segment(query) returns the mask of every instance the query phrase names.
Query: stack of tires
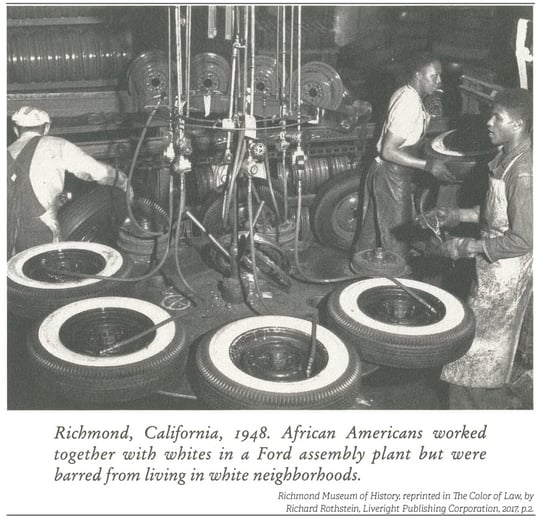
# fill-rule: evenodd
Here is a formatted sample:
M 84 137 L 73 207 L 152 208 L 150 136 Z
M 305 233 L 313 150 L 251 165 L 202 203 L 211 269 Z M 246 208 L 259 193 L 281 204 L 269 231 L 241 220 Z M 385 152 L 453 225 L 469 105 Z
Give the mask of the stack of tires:
M 160 260 L 166 253 L 169 238 L 168 229 L 168 215 L 165 210 L 152 200 L 145 198 L 137 198 L 132 205 L 132 213 L 136 222 L 135 224 L 130 218 L 121 227 L 118 232 L 117 247 L 136 264 L 147 265 L 156 259 Z

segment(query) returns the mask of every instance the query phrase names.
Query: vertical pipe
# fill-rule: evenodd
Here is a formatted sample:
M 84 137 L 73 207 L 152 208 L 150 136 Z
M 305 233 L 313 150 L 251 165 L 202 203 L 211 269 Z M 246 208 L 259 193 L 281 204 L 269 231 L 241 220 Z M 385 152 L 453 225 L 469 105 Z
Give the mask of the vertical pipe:
M 278 91 L 278 95 L 279 105 L 282 101 L 282 95 L 281 86 L 279 80 L 279 69 L 280 47 L 280 25 L 281 11 L 282 7 L 278 5 L 277 10 L 277 19 L 276 42 L 276 71 L 275 78 L 276 84 Z
M 281 81 L 282 87 L 282 101 L 280 102 L 285 102 L 286 96 L 285 97 L 286 89 L 286 6 L 283 6 L 282 25 L 282 48 L 281 55 L 282 65 L 282 77 Z
M 256 34 L 255 27 L 255 5 L 250 6 L 251 34 L 251 59 L 250 82 L 250 90 L 251 94 L 250 107 L 250 114 L 253 118 L 254 114 L 254 106 L 255 84 L 255 61 L 256 47 L 255 38 Z
M 298 126 L 297 128 L 299 137 L 300 137 L 301 127 L 301 78 L 302 56 L 301 44 L 302 30 L 302 8 L 299 4 L 297 15 L 297 26 L 298 24 L 297 33 L 297 116 Z
M 190 114 L 190 88 L 191 66 L 191 42 L 192 36 L 191 32 L 192 18 L 191 6 L 189 4 L 186 8 L 186 53 L 186 73 L 185 84 L 186 96 L 186 112 L 187 118 Z
M 293 87 L 291 79 L 293 75 L 294 49 L 293 41 L 294 31 L 294 21 L 295 7 L 291 6 L 290 32 L 290 50 L 289 73 L 289 94 L 290 112 L 291 110 L 292 103 L 293 97 Z
M 182 71 L 182 56 L 181 33 L 181 19 L 180 6 L 177 6 L 175 11 L 176 17 L 176 55 L 177 77 L 177 94 L 178 112 L 182 111 L 181 110 L 181 101 L 183 92 L 182 87 L 183 80 Z
M 248 53 L 249 31 L 249 21 L 248 12 L 249 6 L 244 6 L 243 11 L 243 31 L 243 77 L 242 88 L 241 92 L 243 103 L 243 114 L 246 115 L 247 111 L 247 103 L 246 99 L 248 79 Z
M 171 125 L 172 117 L 173 98 L 172 93 L 173 89 L 172 80 L 173 71 L 172 64 L 172 19 L 171 8 L 168 8 L 167 12 L 168 16 L 168 66 L 168 102 L 170 118 L 170 123 Z

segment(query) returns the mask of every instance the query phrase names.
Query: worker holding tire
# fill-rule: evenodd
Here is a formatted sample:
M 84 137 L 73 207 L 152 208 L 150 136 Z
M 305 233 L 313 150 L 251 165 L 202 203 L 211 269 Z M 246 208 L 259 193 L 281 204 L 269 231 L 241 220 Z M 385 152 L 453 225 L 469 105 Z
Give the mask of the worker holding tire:
M 521 327 L 532 293 L 532 148 L 531 139 L 532 117 L 532 95 L 523 89 L 506 89 L 495 95 L 492 115 L 487 124 L 491 142 L 502 149 L 489 164 L 490 172 L 484 206 L 469 209 L 441 208 L 427 212 L 417 218 L 418 223 L 435 222 L 442 227 L 455 227 L 461 222 L 480 223 L 480 238 L 455 237 L 445 241 L 441 247 L 442 254 L 453 259 L 476 257 L 476 283 L 470 293 L 469 303 L 476 317 L 476 334 L 470 349 L 463 357 L 445 366 L 440 379 L 449 383 L 449 407 L 456 409 L 502 409 L 511 407 L 511 393 L 506 385 L 510 380 Z
M 58 209 L 62 203 L 65 175 L 66 170 L 85 181 L 93 181 L 105 185 L 114 185 L 124 190 L 128 189 L 127 176 L 122 172 L 96 160 L 75 145 L 60 137 L 48 136 L 51 120 L 48 113 L 37 108 L 25 106 L 15 112 L 11 118 L 14 125 L 14 131 L 18 139 L 8 147 L 8 220 L 7 224 L 8 258 L 20 251 L 38 245 L 62 240 L 57 214 Z
M 401 256 L 407 261 L 409 253 L 409 241 L 398 234 L 400 228 L 413 221 L 412 198 L 413 177 L 419 170 L 432 174 L 439 182 L 454 183 L 455 177 L 441 159 L 425 160 L 417 156 L 418 145 L 428 126 L 430 117 L 423 103 L 423 98 L 434 93 L 441 85 L 442 66 L 439 60 L 430 54 L 420 54 L 415 57 L 410 68 L 409 82 L 395 91 L 390 100 L 388 111 L 377 146 L 378 155 L 372 163 L 366 176 L 362 223 L 352 247 L 353 252 L 373 249 L 380 246 Z

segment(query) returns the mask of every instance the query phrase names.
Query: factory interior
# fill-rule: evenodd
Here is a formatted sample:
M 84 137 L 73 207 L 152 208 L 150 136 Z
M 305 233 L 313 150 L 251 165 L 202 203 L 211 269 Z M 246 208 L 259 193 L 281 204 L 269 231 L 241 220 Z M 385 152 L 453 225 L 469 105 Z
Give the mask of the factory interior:
M 8 408 L 13 410 L 334 409 L 448 410 L 448 384 L 440 378 L 443 367 L 466 354 L 474 339 L 474 317 L 467 300 L 475 282 L 475 258 L 452 259 L 439 255 L 435 248 L 444 231 L 417 227 L 416 217 L 436 207 L 471 207 L 480 203 L 487 188 L 488 164 L 499 151 L 488 139 L 487 125 L 495 94 L 505 88 L 532 89 L 532 7 L 507 4 L 397 6 L 321 5 L 187 5 L 17 5 L 7 6 L 7 146 L 18 140 L 10 118 L 26 105 L 50 114 L 49 136 L 63 138 L 127 177 L 127 191 L 66 172 L 57 214 L 62 237 L 7 256 L 7 370 Z M 392 92 L 407 83 L 409 57 L 430 52 L 442 63 L 442 86 L 422 100 L 430 119 L 417 156 L 428 161 L 441 160 L 455 173 L 456 181 L 445 185 L 423 171 L 413 184 L 409 261 L 382 247 L 352 252 L 365 204 L 365 176 L 373 160 Z M 532 289 L 525 308 L 518 314 L 515 352 L 508 385 L 511 409 L 533 409 Z M 478 224 L 459 224 L 450 235 L 478 238 Z

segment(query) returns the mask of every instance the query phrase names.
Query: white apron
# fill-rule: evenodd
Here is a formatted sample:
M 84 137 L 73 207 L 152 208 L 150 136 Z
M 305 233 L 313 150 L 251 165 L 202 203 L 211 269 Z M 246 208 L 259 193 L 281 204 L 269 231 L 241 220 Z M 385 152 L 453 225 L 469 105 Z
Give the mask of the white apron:
M 481 255 L 476 258 L 477 283 L 471 292 L 469 303 L 475 315 L 476 323 L 475 337 L 470 349 L 464 356 L 444 367 L 441 376 L 444 381 L 461 386 L 477 388 L 498 388 L 509 382 L 523 318 L 532 292 L 532 252 L 523 256 L 503 259 L 490 263 Z M 504 177 L 518 156 L 507 166 L 500 179 L 490 176 L 484 211 L 483 222 L 487 226 L 481 230 L 481 238 L 493 238 L 502 236 L 509 227 Z

